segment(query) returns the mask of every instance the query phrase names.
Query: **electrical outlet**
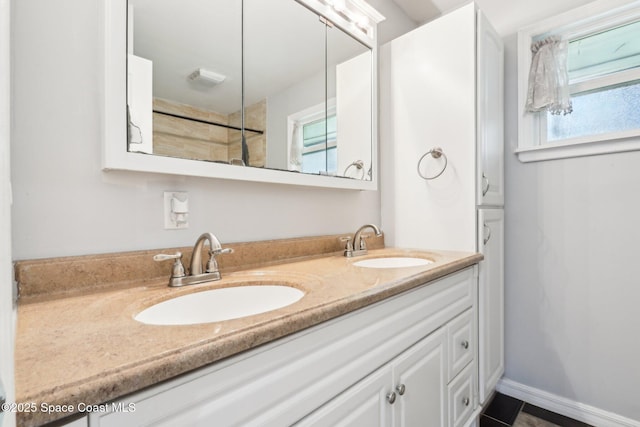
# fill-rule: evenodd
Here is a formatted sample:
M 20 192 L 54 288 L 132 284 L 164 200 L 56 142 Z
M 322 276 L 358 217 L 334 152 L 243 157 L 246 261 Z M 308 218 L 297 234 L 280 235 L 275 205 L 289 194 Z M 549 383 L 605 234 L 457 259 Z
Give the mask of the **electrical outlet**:
M 188 218 L 189 214 L 188 201 L 188 192 L 172 191 L 164 191 L 164 229 L 187 229 L 189 226 Z

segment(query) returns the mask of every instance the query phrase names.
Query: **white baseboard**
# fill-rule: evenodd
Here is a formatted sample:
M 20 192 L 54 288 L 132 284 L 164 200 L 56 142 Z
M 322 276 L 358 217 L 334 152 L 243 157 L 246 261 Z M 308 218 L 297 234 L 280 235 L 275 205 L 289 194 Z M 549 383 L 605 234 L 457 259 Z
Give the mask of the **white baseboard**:
M 640 422 L 626 417 L 575 401 L 507 379 L 503 378 L 499 380 L 496 389 L 501 393 L 519 399 L 531 404 L 556 413 L 599 427 L 640 427 Z

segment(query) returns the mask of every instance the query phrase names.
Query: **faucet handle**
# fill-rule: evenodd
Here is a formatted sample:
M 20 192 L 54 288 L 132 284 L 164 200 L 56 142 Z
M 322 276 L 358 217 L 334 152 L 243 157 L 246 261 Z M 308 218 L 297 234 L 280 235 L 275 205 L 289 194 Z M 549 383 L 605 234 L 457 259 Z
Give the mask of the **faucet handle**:
M 217 261 L 215 256 L 222 254 L 229 254 L 235 251 L 231 248 L 217 248 L 209 251 L 210 256 L 206 266 L 205 273 L 219 273 L 219 269 Z
M 162 261 L 174 259 L 181 259 L 182 255 L 182 253 L 181 252 L 177 252 L 173 255 L 169 254 L 158 254 L 153 256 L 153 260 L 156 261 Z
M 354 249 L 353 243 L 352 236 L 343 236 L 345 237 L 340 237 L 339 240 L 346 243 L 344 252 L 344 256 L 349 257 L 351 257 Z
M 210 255 L 230 254 L 234 252 L 235 251 L 231 248 L 227 248 L 221 249 L 223 248 L 218 248 L 209 251 Z
M 360 247 L 355 249 L 357 249 L 366 250 L 367 248 L 365 239 L 368 239 L 372 237 L 372 235 L 370 234 L 362 234 L 360 237 Z
M 351 236 L 343 236 L 338 239 L 345 244 L 346 242 L 345 249 L 353 249 L 353 237 Z
M 172 269 L 172 273 L 171 278 L 181 277 L 185 277 L 186 275 L 184 266 L 182 262 L 182 253 L 177 251 L 174 255 L 166 254 L 158 254 L 153 257 L 153 260 L 157 262 L 174 259 L 174 263 Z

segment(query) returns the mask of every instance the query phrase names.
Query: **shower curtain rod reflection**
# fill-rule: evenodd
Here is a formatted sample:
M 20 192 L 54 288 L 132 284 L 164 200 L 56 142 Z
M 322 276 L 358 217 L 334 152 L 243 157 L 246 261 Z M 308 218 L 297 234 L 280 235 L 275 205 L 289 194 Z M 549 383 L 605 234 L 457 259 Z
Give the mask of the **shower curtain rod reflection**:
M 229 125 L 198 119 L 180 115 L 156 110 L 153 110 L 153 113 L 155 113 L 172 117 L 196 122 L 210 125 L 222 127 L 235 130 L 242 131 L 242 128 L 240 127 Z M 245 131 L 247 131 L 263 135 L 264 131 L 249 128 L 245 128 Z

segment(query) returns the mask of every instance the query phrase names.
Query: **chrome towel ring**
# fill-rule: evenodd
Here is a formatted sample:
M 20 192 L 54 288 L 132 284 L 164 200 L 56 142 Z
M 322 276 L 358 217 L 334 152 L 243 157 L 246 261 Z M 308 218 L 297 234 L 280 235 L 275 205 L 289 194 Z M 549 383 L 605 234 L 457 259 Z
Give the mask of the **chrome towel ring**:
M 361 175 L 359 179 L 363 179 L 365 174 L 364 167 L 364 162 L 361 160 L 356 160 L 350 164 L 346 167 L 343 173 L 344 176 L 347 177 L 347 172 L 350 168 L 354 167 L 358 170 L 359 170 Z
M 435 147 L 428 151 L 420 158 L 418 162 L 417 169 L 419 176 L 426 180 L 431 180 L 436 178 L 443 174 L 447 167 L 448 162 L 447 157 L 444 153 L 440 147 Z M 432 176 L 427 176 L 423 175 L 420 169 L 421 164 L 424 158 L 429 155 L 435 159 L 444 158 L 444 164 L 441 170 L 436 174 Z

